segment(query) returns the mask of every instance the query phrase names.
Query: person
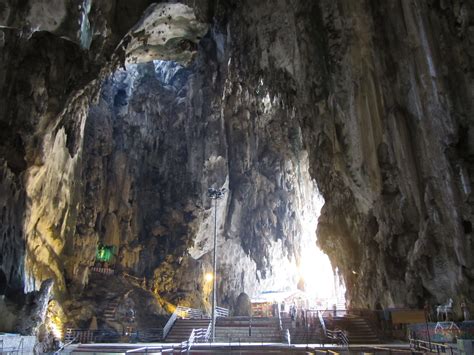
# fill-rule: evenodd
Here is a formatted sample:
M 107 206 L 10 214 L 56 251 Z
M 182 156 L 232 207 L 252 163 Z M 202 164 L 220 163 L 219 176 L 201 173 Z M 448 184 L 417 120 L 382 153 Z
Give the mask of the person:
M 306 325 L 306 321 L 305 312 L 304 308 L 301 308 L 301 312 L 302 326 L 305 327 Z
M 297 313 L 295 304 L 292 304 L 290 307 L 290 314 L 292 326 L 293 329 L 297 328 L 296 327 L 296 317 Z
M 130 306 L 126 313 L 126 318 L 128 323 L 134 323 L 135 321 L 135 310 Z
M 463 314 L 464 321 L 468 321 L 470 318 L 470 314 L 469 309 L 465 300 L 464 299 L 461 303 L 461 310 Z
M 295 307 L 294 305 L 290 305 L 290 311 L 289 309 L 291 320 L 294 321 L 295 319 Z

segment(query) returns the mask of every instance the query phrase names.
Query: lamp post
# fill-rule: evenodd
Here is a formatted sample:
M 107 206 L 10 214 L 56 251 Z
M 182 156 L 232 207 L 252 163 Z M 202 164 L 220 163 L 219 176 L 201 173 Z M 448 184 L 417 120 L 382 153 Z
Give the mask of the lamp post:
M 215 209 L 214 218 L 214 228 L 213 251 L 213 283 L 212 306 L 212 315 L 211 324 L 212 342 L 216 341 L 215 340 L 215 333 L 216 311 L 216 293 L 217 271 L 217 261 L 216 257 L 217 241 L 217 200 L 222 198 L 226 190 L 225 188 L 220 189 L 210 188 L 209 187 L 208 192 L 208 197 L 214 200 L 214 211 Z

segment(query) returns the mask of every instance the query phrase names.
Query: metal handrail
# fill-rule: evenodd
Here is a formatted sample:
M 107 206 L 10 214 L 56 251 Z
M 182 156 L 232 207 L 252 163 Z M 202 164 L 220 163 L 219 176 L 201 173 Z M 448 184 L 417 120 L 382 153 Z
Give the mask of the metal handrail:
M 203 311 L 199 309 L 190 308 L 188 307 L 178 306 L 175 311 L 181 319 L 182 318 L 192 318 L 190 319 L 197 318 L 202 318 L 204 315 Z
M 424 341 L 426 340 L 416 339 L 410 338 L 410 348 L 417 350 L 420 350 L 439 353 L 440 352 L 442 352 L 447 353 L 447 349 L 449 349 L 452 355 L 453 352 L 452 349 L 449 345 L 442 343 L 432 342 Z
M 229 309 L 222 307 L 217 306 L 216 309 L 216 317 L 228 317 L 229 315 Z
M 212 322 L 209 322 L 209 324 L 205 334 L 205 340 L 206 342 L 210 339 L 212 327 Z
M 175 310 L 168 320 L 166 324 L 163 329 L 163 339 L 165 339 L 175 322 L 178 317 L 178 314 L 176 310 Z
M 182 342 L 181 345 L 181 351 L 190 351 L 195 342 L 201 341 L 202 339 L 205 343 L 208 339 L 209 326 L 208 329 L 200 328 L 192 329 L 191 333 L 187 341 Z
M 318 313 L 318 317 L 324 332 L 325 336 L 333 340 L 339 340 L 342 344 L 344 347 L 348 348 L 349 344 L 349 340 L 346 335 L 344 331 L 340 330 L 331 330 L 327 329 L 322 314 L 322 312 L 318 310 L 317 313 Z
M 185 341 L 181 343 L 181 351 L 182 353 L 185 349 L 186 350 L 189 352 L 194 342 L 195 338 L 195 329 L 192 329 L 190 336 L 187 341 Z
M 161 352 L 170 352 L 174 351 L 174 347 L 172 346 L 167 347 L 159 346 L 143 346 L 145 347 L 135 348 L 137 349 L 126 350 L 125 354 L 139 352 L 143 352 L 148 353 L 148 350 L 155 351 L 155 350 L 159 350 L 161 354 Z
M 67 343 L 63 344 L 58 350 L 54 352 L 54 355 L 60 354 L 61 352 L 62 351 L 67 347 L 71 345 L 76 341 L 78 336 L 76 335 L 72 340 Z
M 82 343 L 88 343 L 93 342 L 97 343 L 104 342 L 118 342 L 120 335 L 119 333 L 103 330 L 76 329 L 68 328 L 67 329 L 64 340 L 67 346 L 71 343 L 77 342 Z M 148 328 L 144 329 L 139 329 L 129 334 L 136 337 L 137 340 L 141 342 L 152 342 L 161 341 L 163 338 L 163 328 Z
M 277 314 L 278 312 L 279 326 L 280 331 L 282 334 L 282 336 L 286 341 L 289 346 L 291 343 L 291 337 L 289 329 L 286 329 L 286 332 L 284 331 L 282 321 L 281 312 L 281 308 L 279 302 L 278 305 L 278 309 Z
M 340 342 L 344 347 L 348 348 L 349 344 L 349 340 L 346 335 L 344 331 L 340 330 L 327 330 L 327 337 L 331 339 L 340 341 Z
M 163 339 L 165 339 L 175 322 L 178 317 L 181 318 L 202 318 L 203 314 L 204 313 L 200 310 L 187 307 L 178 306 L 168 320 L 166 324 L 163 329 Z
M 282 321 L 281 314 L 280 305 L 278 302 L 278 309 L 277 314 L 278 312 L 279 325 L 280 331 L 283 331 Z
M 327 331 L 324 319 L 322 315 L 322 312 L 319 310 L 317 310 L 318 318 L 323 329 L 325 336 Z
M 400 348 L 395 348 L 380 346 L 370 346 L 370 349 L 387 351 L 391 352 L 396 350 L 396 352 L 404 353 L 408 353 L 413 354 L 413 350 L 411 350 Z
M 14 346 L 8 347 L 4 347 L 4 343 L 3 338 L 0 342 L 1 345 L 0 354 L 7 353 L 7 354 L 11 353 L 15 353 L 19 354 L 21 348 L 21 353 L 25 352 L 24 351 L 24 346 L 23 342 L 24 340 L 21 336 L 20 342 L 18 345 L 18 347 Z

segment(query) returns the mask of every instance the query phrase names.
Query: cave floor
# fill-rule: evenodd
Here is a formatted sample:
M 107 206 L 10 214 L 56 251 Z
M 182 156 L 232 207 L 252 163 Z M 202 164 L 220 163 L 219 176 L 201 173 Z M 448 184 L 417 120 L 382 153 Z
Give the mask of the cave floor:
M 194 344 L 192 348 L 188 353 L 205 354 L 230 354 L 234 353 L 243 354 L 259 354 L 263 353 L 268 354 L 314 354 L 321 353 L 356 354 L 369 352 L 373 354 L 384 354 L 389 353 L 394 354 L 411 352 L 410 347 L 408 343 L 372 344 L 360 344 L 349 346 L 349 349 L 333 344 L 327 344 L 323 346 L 320 344 L 296 344 L 290 345 L 271 343 L 247 343 L 243 344 L 235 343 L 217 343 L 209 344 Z M 132 353 L 141 354 L 145 353 L 149 354 L 176 353 L 186 352 L 179 343 L 173 344 L 144 343 L 140 344 L 113 343 L 115 344 L 79 344 L 70 347 L 62 353 L 77 354 L 119 354 Z M 144 349 L 148 347 L 147 351 Z

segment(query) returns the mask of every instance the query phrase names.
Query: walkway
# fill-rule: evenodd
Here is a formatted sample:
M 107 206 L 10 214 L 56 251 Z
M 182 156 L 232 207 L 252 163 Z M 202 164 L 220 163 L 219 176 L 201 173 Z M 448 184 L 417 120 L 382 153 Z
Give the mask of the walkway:
M 278 354 L 288 353 L 295 354 L 322 354 L 326 353 L 331 354 L 348 354 L 348 350 L 333 344 L 328 344 L 324 346 L 320 344 L 296 345 L 287 345 L 271 343 L 237 343 L 230 343 L 194 344 L 190 353 L 225 354 L 240 353 L 257 354 L 267 353 Z M 89 354 L 93 353 L 98 354 L 126 354 L 126 350 L 130 354 L 144 354 L 145 350 L 131 352 L 148 346 L 148 354 L 173 353 L 177 354 L 181 352 L 181 344 L 175 343 L 150 343 L 148 344 L 91 344 L 75 345 L 63 353 L 74 354 Z M 348 347 L 351 352 L 369 352 L 377 354 L 387 354 L 390 348 L 391 354 L 422 354 L 409 351 L 409 344 L 380 344 L 376 345 L 372 344 L 361 344 Z

